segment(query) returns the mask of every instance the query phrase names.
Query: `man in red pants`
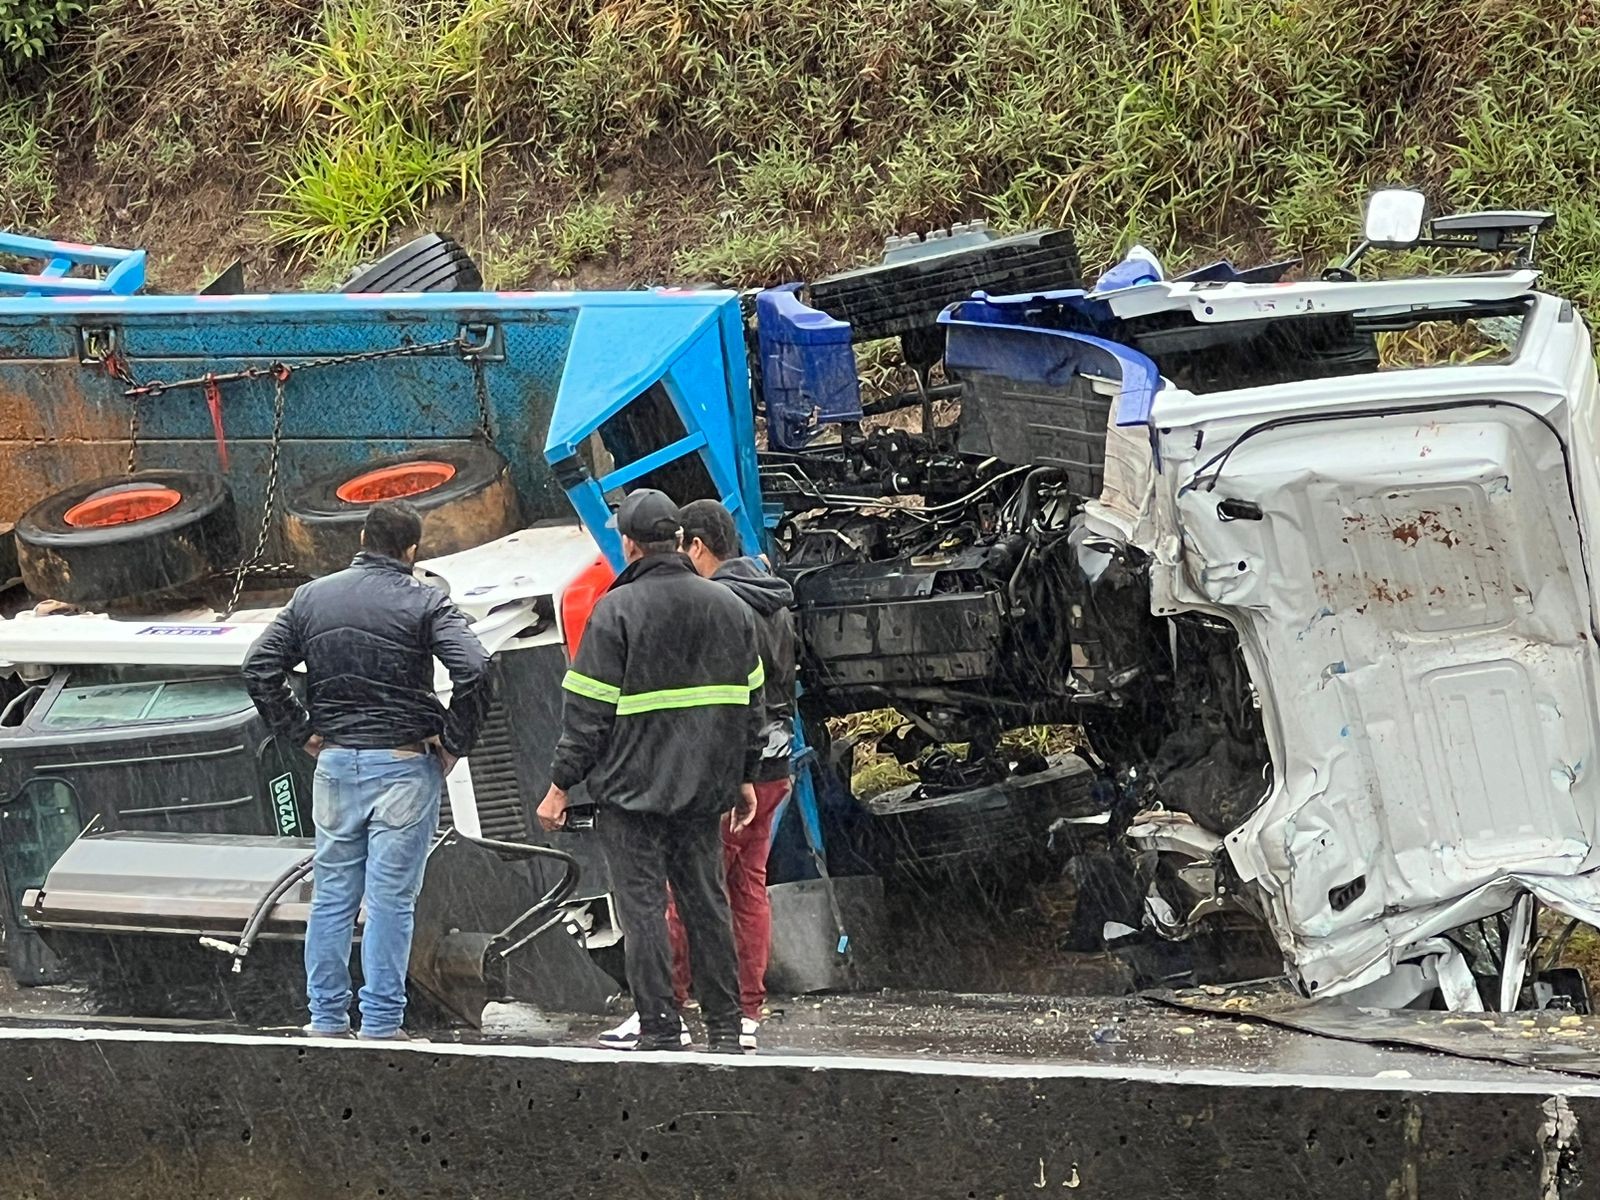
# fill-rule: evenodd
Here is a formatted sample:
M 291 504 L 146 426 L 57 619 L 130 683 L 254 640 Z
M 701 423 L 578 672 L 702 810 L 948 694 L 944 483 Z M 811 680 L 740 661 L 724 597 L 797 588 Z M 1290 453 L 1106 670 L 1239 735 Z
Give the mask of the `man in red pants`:
M 700 575 L 730 588 L 753 612 L 764 673 L 765 743 L 755 782 L 757 813 L 749 824 L 734 832 L 724 822 L 723 841 L 726 883 L 739 965 L 740 1006 L 742 1013 L 741 1044 L 748 1052 L 756 1049 L 762 1009 L 766 999 L 765 976 L 771 944 L 771 918 L 765 877 L 773 819 L 790 790 L 795 684 L 795 638 L 789 606 L 794 598 L 789 584 L 773 575 L 759 559 L 739 556 L 739 538 L 731 513 L 716 500 L 697 500 L 681 509 L 682 547 Z M 688 999 L 691 981 L 686 938 L 674 904 L 669 900 L 667 919 L 674 960 L 673 981 L 680 1008 Z M 638 1037 L 638 1015 L 600 1036 L 604 1044 L 625 1045 Z

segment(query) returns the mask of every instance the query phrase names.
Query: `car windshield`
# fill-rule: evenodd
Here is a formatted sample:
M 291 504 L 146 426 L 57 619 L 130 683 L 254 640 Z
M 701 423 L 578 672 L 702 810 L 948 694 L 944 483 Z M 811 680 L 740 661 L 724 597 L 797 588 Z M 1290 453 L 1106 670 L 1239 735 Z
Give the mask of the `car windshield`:
M 88 729 L 223 716 L 246 710 L 251 704 L 241 678 L 233 676 L 175 678 L 140 670 L 115 668 L 73 673 L 43 714 L 42 725 L 55 729 Z

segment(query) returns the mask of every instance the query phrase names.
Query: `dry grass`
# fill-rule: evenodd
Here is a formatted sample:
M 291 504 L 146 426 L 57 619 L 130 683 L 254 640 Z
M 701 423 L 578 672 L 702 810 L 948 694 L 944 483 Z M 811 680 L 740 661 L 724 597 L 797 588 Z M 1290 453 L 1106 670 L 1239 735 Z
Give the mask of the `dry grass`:
M 869 797 L 917 781 L 917 775 L 882 745 L 883 741 L 909 723 L 893 709 L 880 709 L 835 719 L 829 723 L 833 739 L 852 738 L 856 744 L 852 789 L 858 796 Z M 1000 739 L 1001 750 L 1052 755 L 1070 751 L 1080 743 L 1081 731 L 1075 726 L 1030 726 L 1007 731 Z M 954 744 L 950 748 L 961 755 L 968 751 L 966 744 Z

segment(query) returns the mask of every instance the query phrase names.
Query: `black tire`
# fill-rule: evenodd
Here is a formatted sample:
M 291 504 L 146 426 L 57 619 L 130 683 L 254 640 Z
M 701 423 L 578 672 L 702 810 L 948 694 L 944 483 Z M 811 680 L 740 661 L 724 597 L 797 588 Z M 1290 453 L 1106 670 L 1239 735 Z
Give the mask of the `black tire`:
M 241 535 L 232 494 L 221 476 L 206 471 L 149 470 L 83 483 L 51 495 L 22 515 L 14 530 L 20 574 L 28 590 L 36 596 L 79 604 L 103 603 L 174 591 L 238 564 Z M 67 520 L 68 514 L 84 505 L 133 491 L 158 489 L 177 494 L 176 502 L 154 514 L 116 524 L 86 526 Z
M 478 266 L 465 249 L 446 234 L 432 233 L 418 238 L 386 254 L 376 262 L 360 269 L 338 289 L 344 293 L 442 292 L 482 291 L 483 279 Z
M 380 459 L 315 480 L 287 498 L 283 522 L 285 544 L 294 563 L 312 575 L 324 574 L 347 567 L 359 548 L 359 534 L 369 508 L 381 498 L 345 499 L 338 494 L 341 488 L 365 476 L 413 464 L 445 464 L 454 471 L 448 479 L 426 490 L 402 496 L 422 512 L 423 528 L 419 557 L 436 557 L 475 547 L 521 528 L 521 506 L 505 459 L 494 449 L 479 442 L 462 442 Z
M 7 587 L 19 578 L 19 570 L 14 526 L 9 524 L 0 524 L 0 589 Z

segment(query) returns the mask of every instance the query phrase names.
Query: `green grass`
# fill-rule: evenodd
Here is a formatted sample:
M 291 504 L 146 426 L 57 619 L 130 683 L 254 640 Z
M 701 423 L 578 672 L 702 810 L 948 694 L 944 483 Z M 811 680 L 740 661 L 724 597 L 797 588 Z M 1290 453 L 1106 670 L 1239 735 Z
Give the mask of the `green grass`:
M 1600 301 L 1600 206 L 1591 184 L 1600 163 L 1600 0 L 994 0 L 809 0 L 754 6 L 732 0 L 578 0 L 561 6 L 498 0 L 103 0 L 74 21 L 26 98 L 56 146 L 116 143 L 116 184 L 150 194 L 197 177 L 223 179 L 270 210 L 269 236 L 320 253 L 370 252 L 394 228 L 420 223 L 437 203 L 482 205 L 485 244 L 507 237 L 506 205 L 515 204 L 522 236 L 548 241 L 549 274 L 602 262 L 626 277 L 760 282 L 854 259 L 891 233 L 984 215 L 1001 228 L 1073 224 L 1090 264 L 1105 263 L 1135 238 L 1180 264 L 1217 249 L 1236 256 L 1303 255 L 1314 269 L 1349 245 L 1363 192 L 1387 181 L 1422 184 L 1444 206 L 1553 206 L 1562 214 L 1546 256 L 1556 287 Z
M 430 203 L 466 186 L 475 178 L 473 155 L 401 123 L 376 123 L 314 136 L 305 143 L 280 181 L 275 206 L 267 211 L 269 226 L 282 241 L 330 253 L 347 252 L 379 242 L 395 225 L 420 220 Z
M 0 103 L 0 222 L 13 229 L 31 228 L 47 216 L 57 192 L 52 139 L 42 124 L 21 103 Z
M 630 204 L 598 199 L 577 202 L 555 214 L 546 222 L 540 242 L 548 269 L 558 276 L 569 276 L 580 265 L 626 253 L 631 237 L 632 208 Z
M 674 256 L 673 267 L 680 277 L 691 282 L 729 283 L 736 284 L 751 281 L 778 282 L 803 278 L 808 270 L 820 264 L 820 247 L 815 237 L 797 222 L 786 220 L 756 222 L 734 219 L 729 222 L 725 230 L 699 243 L 682 248 Z

